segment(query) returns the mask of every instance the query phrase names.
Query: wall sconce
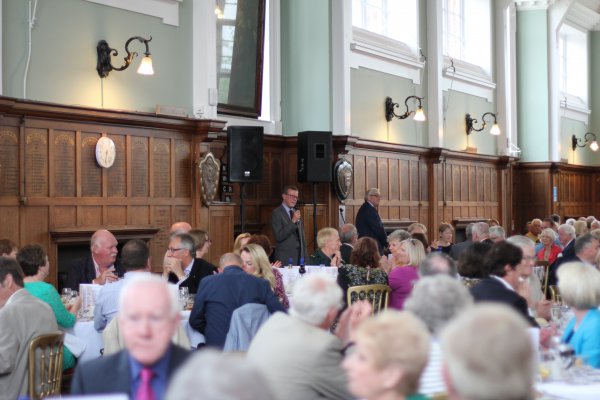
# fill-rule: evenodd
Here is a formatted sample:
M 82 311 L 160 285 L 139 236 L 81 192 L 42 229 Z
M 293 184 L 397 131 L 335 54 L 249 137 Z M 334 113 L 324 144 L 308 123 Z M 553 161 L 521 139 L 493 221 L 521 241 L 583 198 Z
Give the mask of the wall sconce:
M 583 139 L 579 138 L 578 138 L 574 135 L 572 135 L 572 150 L 575 151 L 577 147 L 584 147 L 589 143 L 590 143 L 589 147 L 594 152 L 598 150 L 599 146 L 597 140 L 596 134 L 592 133 L 593 132 L 589 132 L 585 134 Z M 579 142 L 582 142 L 583 140 L 583 144 L 579 144 Z
M 483 130 L 486 126 L 485 116 L 489 115 L 493 116 L 494 120 L 492 127 L 490 130 L 490 134 L 495 136 L 500 135 L 501 132 L 497 122 L 496 114 L 489 112 L 485 112 L 481 118 L 482 122 L 482 126 L 478 129 L 474 127 L 474 124 L 478 122 L 478 120 L 473 118 L 467 113 L 465 118 L 466 122 L 466 130 L 467 136 L 471 134 L 473 130 L 474 131 L 478 132 Z
M 152 37 L 145 39 L 139 36 L 135 36 L 128 39 L 125 44 L 125 49 L 127 56 L 123 58 L 125 62 L 123 66 L 116 68 L 111 63 L 111 56 L 118 56 L 118 50 L 111 48 L 105 40 L 98 41 L 97 52 L 98 59 L 96 68 L 98 73 L 101 78 L 107 77 L 111 70 L 120 71 L 127 69 L 137 54 L 136 52 L 130 52 L 128 47 L 133 40 L 137 40 L 145 45 L 145 49 L 144 56 L 137 71 L 138 74 L 147 75 L 152 75 L 154 74 L 151 56 L 149 49 L 148 42 L 152 40 Z
M 399 103 L 394 103 L 390 97 L 386 97 L 385 104 L 385 119 L 389 122 L 395 117 L 399 119 L 405 119 L 412 114 L 414 114 L 413 120 L 421 122 L 426 120 L 426 118 L 422 108 L 422 104 L 421 102 L 424 98 L 411 95 L 405 99 L 406 112 L 404 114 L 400 115 L 395 114 L 394 109 L 395 107 L 399 107 Z M 418 102 L 417 111 L 409 111 L 408 102 L 411 99 L 416 99 Z

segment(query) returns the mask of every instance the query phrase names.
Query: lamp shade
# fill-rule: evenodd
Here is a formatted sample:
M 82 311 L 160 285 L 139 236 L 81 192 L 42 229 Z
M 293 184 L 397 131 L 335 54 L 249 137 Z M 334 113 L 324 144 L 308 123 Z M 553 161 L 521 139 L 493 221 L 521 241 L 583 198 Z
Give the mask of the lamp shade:
M 415 121 L 422 122 L 426 120 L 426 117 L 422 108 L 419 107 L 416 111 L 414 116 L 413 119 Z
M 138 74 L 147 75 L 154 75 L 154 73 L 152 61 L 151 57 L 149 55 L 144 57 L 143 58 L 137 71 Z
M 501 132 L 499 127 L 497 123 L 494 123 L 491 129 L 490 130 L 490 134 L 493 135 L 497 136 L 500 135 Z
M 599 146 L 597 141 L 595 139 L 590 145 L 590 149 L 595 152 L 596 151 L 599 149 Z

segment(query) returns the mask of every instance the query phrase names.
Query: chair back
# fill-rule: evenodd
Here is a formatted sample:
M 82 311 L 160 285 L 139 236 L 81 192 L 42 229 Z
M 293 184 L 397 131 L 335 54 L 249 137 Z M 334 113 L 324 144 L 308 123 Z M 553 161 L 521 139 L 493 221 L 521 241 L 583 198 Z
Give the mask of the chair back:
M 541 277 L 541 288 L 545 298 L 546 296 L 547 298 L 549 271 L 550 265 L 548 261 L 538 260 L 537 260 L 535 264 L 535 265 L 543 268 L 543 277 Z
M 347 293 L 347 304 L 350 305 L 359 300 L 366 300 L 371 304 L 374 314 L 376 314 L 383 310 L 387 309 L 389 300 L 390 288 L 388 285 L 380 284 L 372 284 L 370 285 L 362 285 L 349 287 Z
M 56 396 L 61 394 L 61 383 L 63 368 L 63 358 L 64 332 L 59 331 L 46 334 L 40 335 L 32 339 L 29 345 L 29 350 L 28 354 L 29 362 L 29 398 L 35 400 L 50 396 Z
M 548 288 L 550 292 L 551 297 L 551 301 L 554 302 L 561 304 L 562 304 L 562 298 L 559 291 L 558 286 L 554 285 L 549 285 Z

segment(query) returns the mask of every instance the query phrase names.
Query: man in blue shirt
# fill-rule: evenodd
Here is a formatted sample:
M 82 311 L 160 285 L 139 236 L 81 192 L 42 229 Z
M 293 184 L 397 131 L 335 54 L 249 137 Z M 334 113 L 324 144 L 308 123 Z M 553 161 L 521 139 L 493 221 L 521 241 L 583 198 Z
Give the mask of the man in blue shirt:
M 71 388 L 72 394 L 97 394 L 122 393 L 136 399 L 163 399 L 168 383 L 174 372 L 188 357 L 189 351 L 172 344 L 171 340 L 180 323 L 178 298 L 176 291 L 171 288 L 160 277 L 149 274 L 140 274 L 126 283 L 121 291 L 119 300 L 120 308 L 118 316 L 119 330 L 125 344 L 125 349 L 115 354 L 81 364 L 76 369 Z

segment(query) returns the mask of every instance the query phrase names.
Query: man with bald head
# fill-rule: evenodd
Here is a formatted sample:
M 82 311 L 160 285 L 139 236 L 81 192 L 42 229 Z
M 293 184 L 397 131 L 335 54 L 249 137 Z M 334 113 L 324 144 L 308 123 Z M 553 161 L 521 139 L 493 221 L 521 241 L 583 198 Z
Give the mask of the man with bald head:
M 270 313 L 277 311 L 285 312 L 285 309 L 271 288 L 267 280 L 246 273 L 242 268 L 243 263 L 239 255 L 232 253 L 226 253 L 221 257 L 219 268 L 224 271 L 220 274 L 205 277 L 201 282 L 196 296 L 189 320 L 191 326 L 205 335 L 206 345 L 221 348 L 222 350 L 228 332 L 233 311 L 242 306 L 249 303 L 265 304 Z
M 171 235 L 176 234 L 184 233 L 188 233 L 192 228 L 190 224 L 186 222 L 181 221 L 179 222 L 175 222 L 171 227 L 169 232 Z
M 90 283 L 103 285 L 117 280 L 125 274 L 123 269 L 117 261 L 117 256 L 118 252 L 117 247 L 118 243 L 114 235 L 107 230 L 102 229 L 95 232 L 92 236 L 90 243 L 90 254 L 83 259 L 79 260 L 76 264 L 72 265 L 69 271 L 69 279 L 65 286 L 79 291 L 79 284 L 90 284 Z

